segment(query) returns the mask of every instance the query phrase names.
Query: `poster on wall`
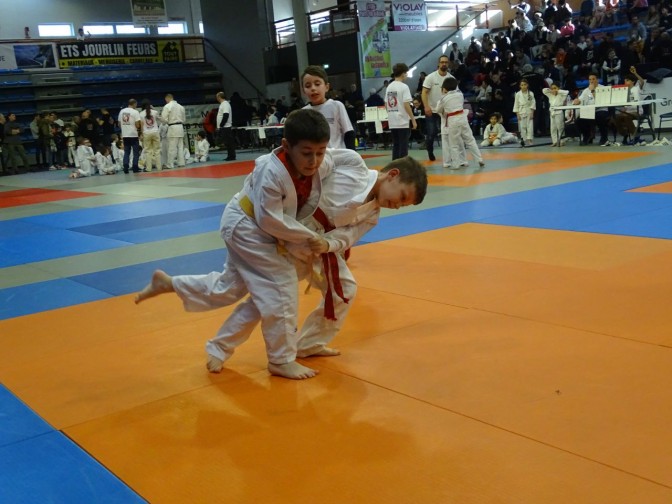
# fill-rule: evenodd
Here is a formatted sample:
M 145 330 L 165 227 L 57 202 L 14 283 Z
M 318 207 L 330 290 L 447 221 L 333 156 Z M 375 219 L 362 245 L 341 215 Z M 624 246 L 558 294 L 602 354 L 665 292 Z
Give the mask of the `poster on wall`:
M 417 1 L 393 1 L 391 5 L 391 9 L 394 31 L 427 31 L 427 14 L 425 0 Z
M 54 45 L 50 43 L 23 43 L 19 44 L 0 44 L 0 69 L 25 69 L 52 68 L 56 68 L 56 61 L 54 51 Z
M 165 6 L 165 0 L 130 0 L 131 4 L 132 16 L 133 22 L 135 26 L 142 26 L 164 24 L 168 23 L 168 18 Z
M 133 40 L 125 40 L 121 42 L 95 42 L 90 40 L 57 44 L 57 51 L 59 68 L 64 69 L 81 66 L 87 66 L 121 64 L 160 63 L 170 63 L 184 61 L 182 45 L 180 40 L 149 40 L 145 39 Z
M 370 78 L 381 77 L 389 78 L 392 72 L 390 50 L 389 37 L 385 15 L 385 1 L 358 1 L 357 5 L 360 31 L 360 46 L 363 62 L 363 78 Z

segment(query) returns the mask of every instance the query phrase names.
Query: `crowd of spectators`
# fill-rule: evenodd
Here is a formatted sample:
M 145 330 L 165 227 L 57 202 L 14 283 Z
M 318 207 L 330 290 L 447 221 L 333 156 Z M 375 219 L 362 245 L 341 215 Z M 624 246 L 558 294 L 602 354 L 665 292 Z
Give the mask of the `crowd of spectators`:
M 529 4 L 524 0 L 510 6 L 516 11 L 506 28 L 485 34 L 480 40 L 473 37 L 465 52 L 464 61 L 451 60 L 451 73 L 459 78 L 464 92 L 474 91 L 476 128 L 486 124 L 490 115 L 497 112 L 503 115 L 505 127 L 511 127 L 513 98 L 521 79 L 527 79 L 536 98 L 535 135 L 546 135 L 548 131 L 548 104 L 540 91 L 555 81 L 573 97 L 586 86 L 589 72 L 597 72 L 603 84 L 622 84 L 631 67 L 637 67 L 642 74 L 655 69 L 670 61 L 672 53 L 672 17 L 669 0 L 648 4 L 646 0 L 637 0 L 619 3 L 615 0 L 583 1 L 577 13 L 563 0 L 549 0 L 545 6 Z M 474 76 L 472 84 L 469 76 Z

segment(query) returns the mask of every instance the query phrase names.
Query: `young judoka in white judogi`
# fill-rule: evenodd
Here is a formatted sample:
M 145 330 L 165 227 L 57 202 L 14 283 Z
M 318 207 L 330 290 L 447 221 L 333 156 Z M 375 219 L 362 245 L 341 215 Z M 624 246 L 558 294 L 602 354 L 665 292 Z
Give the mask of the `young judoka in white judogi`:
M 468 113 L 464 109 L 464 97 L 462 93 L 457 87 L 457 80 L 453 77 L 447 77 L 442 86 L 444 93 L 437 106 L 437 112 L 442 115 L 448 134 L 450 145 L 450 164 L 447 165 L 445 156 L 443 162 L 445 167 L 453 169 L 468 166 L 465 150 L 470 152 L 481 168 L 485 165 L 468 121 Z M 442 125 L 442 135 L 444 130 Z
M 515 95 L 513 111 L 517 116 L 519 132 L 520 136 L 521 146 L 532 145 L 534 134 L 533 120 L 536 107 L 534 94 L 529 89 L 529 82 L 525 79 L 521 79 L 520 84 L 520 89 Z
M 499 123 L 497 114 L 492 114 L 489 119 L 489 124 L 484 128 L 483 137 L 483 141 L 481 142 L 481 146 L 498 146 L 503 143 L 503 139 L 507 132 L 506 131 L 502 124 Z
M 330 133 L 328 123 L 320 113 L 312 110 L 298 110 L 289 115 L 285 125 L 282 147 L 257 159 L 254 171 L 246 178 L 243 188 L 227 205 L 222 217 L 220 228 L 228 253 L 223 271 L 209 274 L 171 277 L 162 271 L 155 271 L 151 283 L 136 296 L 136 303 L 159 294 L 173 291 L 179 294 L 187 311 L 202 311 L 232 304 L 249 292 L 249 297 L 238 306 L 206 346 L 208 370 L 218 373 L 236 347 L 246 341 L 256 324 L 260 321 L 269 361 L 268 368 L 272 374 L 294 379 L 311 378 L 318 372 L 296 362 L 297 340 L 298 277 L 295 267 L 277 248 L 285 242 L 303 243 L 320 242 L 320 238 L 298 221 L 314 213 L 320 197 L 322 180 L 330 173 L 336 161 L 327 148 Z
M 93 149 L 92 149 L 90 140 L 80 136 L 79 143 L 76 152 L 77 166 L 79 166 L 70 173 L 69 178 L 77 178 L 90 176 L 96 174 L 95 155 Z
M 462 140 L 458 139 L 459 144 L 457 150 L 456 150 L 458 158 L 453 159 L 454 152 L 451 148 L 451 137 L 445 110 L 441 106 L 441 99 L 438 100 L 437 107 L 437 113 L 440 117 L 440 130 L 441 138 L 442 160 L 443 168 L 450 169 L 457 169 L 462 163 L 466 163 L 466 155 L 464 151 L 464 146 Z M 447 95 L 443 94 L 442 98 Z
M 105 145 L 100 146 L 100 151 L 96 152 L 95 157 L 95 163 L 99 173 L 102 175 L 110 175 L 114 174 L 118 171 L 118 167 L 115 164 L 110 153 L 110 148 Z
M 346 163 L 336 163 L 333 170 L 323 181 L 322 196 L 318 210 L 310 217 L 302 221 L 307 227 L 321 234 L 324 241 L 322 251 L 300 244 L 287 244 L 288 251 L 298 259 L 297 268 L 300 278 L 308 278 L 311 284 L 322 290 L 323 300 L 308 316 L 302 327 L 298 348 L 298 357 L 339 355 L 339 351 L 327 346 L 341 328 L 352 304 L 357 288 L 356 282 L 347 264 L 344 252 L 351 247 L 379 221 L 380 208 L 397 208 L 422 202 L 426 193 L 427 177 L 425 168 L 412 158 L 405 157 L 392 161 L 379 172 L 368 168 L 360 155 L 348 150 L 350 160 Z M 312 251 L 326 252 L 328 243 L 330 252 L 324 253 L 313 261 Z
M 210 145 L 207 139 L 206 131 L 200 130 L 195 138 L 195 147 L 194 152 L 195 162 L 207 162 L 209 157 L 209 151 Z
M 553 107 L 565 105 L 569 91 L 560 89 L 559 83 L 553 82 L 550 87 L 542 89 L 542 93 L 548 98 L 550 111 L 550 124 L 552 147 L 560 146 L 564 146 L 564 142 L 563 138 L 565 125 L 565 116 L 563 110 L 554 110 Z

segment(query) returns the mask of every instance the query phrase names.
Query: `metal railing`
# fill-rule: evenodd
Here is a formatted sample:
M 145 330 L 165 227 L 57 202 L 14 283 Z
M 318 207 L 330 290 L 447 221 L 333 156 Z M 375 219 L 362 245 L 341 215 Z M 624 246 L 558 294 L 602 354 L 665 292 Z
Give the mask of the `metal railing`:
M 463 2 L 426 2 L 429 31 L 450 29 L 458 30 L 477 19 L 483 13 L 482 27 L 490 28 L 488 8 L 488 3 L 474 4 L 465 8 Z M 356 2 L 351 2 L 348 9 L 338 8 L 331 8 L 310 12 L 306 14 L 308 30 L 307 40 L 314 41 L 357 32 L 359 31 Z M 276 38 L 274 47 L 278 48 L 295 45 L 295 23 L 293 17 L 279 20 L 274 23 Z M 391 21 L 391 1 L 385 1 L 386 13 L 390 30 L 394 29 Z

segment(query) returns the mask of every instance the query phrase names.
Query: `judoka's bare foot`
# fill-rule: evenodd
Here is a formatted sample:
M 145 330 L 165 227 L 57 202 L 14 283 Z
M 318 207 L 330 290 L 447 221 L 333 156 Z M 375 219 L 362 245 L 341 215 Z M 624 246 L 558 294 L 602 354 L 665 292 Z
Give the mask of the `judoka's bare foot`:
M 333 356 L 337 356 L 341 354 L 339 350 L 331 348 L 326 346 L 323 346 L 318 348 L 310 350 L 304 351 L 299 351 L 297 355 L 302 358 L 310 357 L 315 356 L 321 357 L 322 356 L 326 357 Z
M 206 366 L 209 372 L 214 373 L 218 373 L 222 371 L 223 367 L 224 361 L 209 354 L 208 355 Z
M 172 283 L 172 277 L 161 270 L 157 270 L 153 273 L 151 282 L 141 291 L 135 296 L 135 303 L 138 304 L 143 301 L 161 294 L 172 292 L 175 292 Z
M 300 364 L 295 361 L 283 364 L 278 364 L 268 363 L 268 371 L 273 375 L 284 377 L 286 378 L 299 380 L 304 379 L 311 378 L 317 375 L 320 371 L 309 368 Z

